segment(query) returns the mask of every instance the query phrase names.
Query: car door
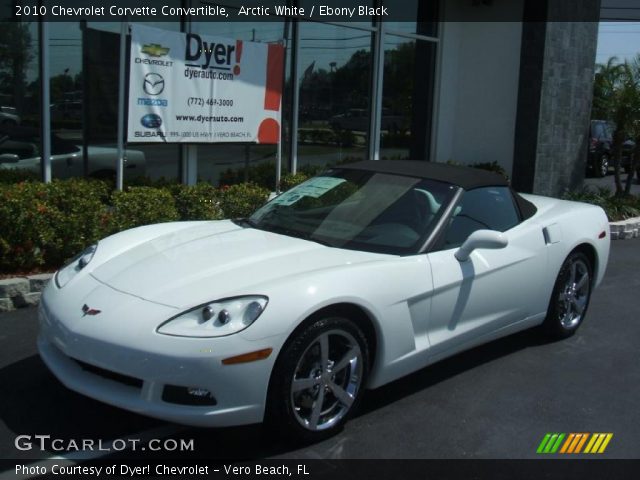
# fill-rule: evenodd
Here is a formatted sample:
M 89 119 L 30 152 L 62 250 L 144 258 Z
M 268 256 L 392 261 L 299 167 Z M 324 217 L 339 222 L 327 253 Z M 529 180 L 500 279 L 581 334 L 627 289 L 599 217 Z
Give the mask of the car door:
M 509 187 L 484 187 L 465 192 L 442 233 L 436 250 L 428 254 L 434 286 L 431 310 L 428 320 L 428 332 L 432 355 L 451 349 L 460 348 L 470 341 L 475 341 L 537 313 L 546 264 L 546 252 L 544 238 L 539 227 L 529 219 L 523 223 Z M 481 229 L 502 231 L 509 244 L 502 249 L 477 249 L 472 252 L 468 260 L 460 262 L 455 258 L 454 254 L 471 233 Z

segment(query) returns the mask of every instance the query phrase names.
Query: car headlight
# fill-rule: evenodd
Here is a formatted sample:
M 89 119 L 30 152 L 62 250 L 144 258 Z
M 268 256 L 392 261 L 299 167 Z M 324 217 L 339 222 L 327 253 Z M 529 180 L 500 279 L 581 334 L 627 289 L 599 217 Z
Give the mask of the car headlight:
M 55 281 L 58 288 L 62 288 L 81 270 L 91 261 L 97 248 L 97 243 L 88 247 L 82 252 L 76 256 L 58 271 L 55 276 Z
M 262 314 L 268 303 L 268 298 L 263 296 L 251 295 L 225 299 L 216 301 L 198 306 L 170 319 L 158 327 L 157 332 L 163 334 L 176 336 L 195 337 L 217 337 L 229 335 L 242 331 L 249 326 Z

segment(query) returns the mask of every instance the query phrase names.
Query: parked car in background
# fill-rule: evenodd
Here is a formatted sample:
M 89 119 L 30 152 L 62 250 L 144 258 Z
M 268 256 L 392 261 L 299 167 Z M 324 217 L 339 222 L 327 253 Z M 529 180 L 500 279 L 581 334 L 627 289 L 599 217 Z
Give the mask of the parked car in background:
M 38 129 L 30 127 L 14 126 L 10 127 L 0 127 L 0 169 L 23 169 L 33 171 L 39 174 L 41 169 L 40 133 Z M 53 178 L 60 178 L 79 177 L 83 175 L 83 148 L 55 134 L 51 134 L 51 161 Z M 89 166 L 89 175 L 98 178 L 108 178 L 115 176 L 118 154 L 117 149 L 113 147 L 88 146 Z M 124 178 L 138 177 L 145 174 L 145 158 L 143 152 L 135 150 L 126 150 Z
M 602 120 L 592 120 L 590 128 L 590 141 L 587 168 L 594 176 L 603 177 L 608 173 L 610 167 L 614 166 L 613 132 L 615 131 L 615 124 Z M 626 138 L 622 146 L 621 159 L 621 166 L 628 174 L 631 157 L 634 153 L 636 143 L 630 138 Z M 640 166 L 636 165 L 637 169 Z
M 13 107 L 4 106 L 0 106 L 0 125 L 5 126 L 9 126 L 16 125 L 20 124 L 20 118 L 17 114 L 17 110 Z
M 621 164 L 626 173 L 630 173 L 630 165 L 632 157 L 635 153 L 636 143 L 631 139 L 627 139 L 623 144 Z M 638 173 L 638 178 L 640 181 L 640 164 L 639 159 L 636 158 L 635 166 Z
M 338 130 L 348 130 L 365 132 L 369 130 L 370 119 L 369 110 L 360 108 L 351 108 L 346 113 L 335 115 L 329 121 L 331 127 Z M 381 121 L 381 130 L 397 132 L 402 125 L 404 118 L 400 115 L 392 115 L 387 109 L 383 109 Z
M 604 177 L 608 172 L 611 161 L 611 154 L 613 141 L 612 134 L 613 130 L 608 122 L 603 120 L 591 120 L 590 126 L 589 147 L 588 153 L 587 168 L 589 172 L 598 177 Z

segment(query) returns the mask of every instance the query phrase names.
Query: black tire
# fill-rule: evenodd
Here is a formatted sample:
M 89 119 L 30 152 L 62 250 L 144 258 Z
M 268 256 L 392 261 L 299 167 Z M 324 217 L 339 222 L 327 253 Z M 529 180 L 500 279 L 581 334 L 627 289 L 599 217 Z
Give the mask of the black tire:
M 597 160 L 596 164 L 594 166 L 594 175 L 600 178 L 605 177 L 608 173 L 610 161 L 609 160 L 609 154 L 603 153 Z
M 360 328 L 349 319 L 338 315 L 311 320 L 292 335 L 283 348 L 273 369 L 268 395 L 265 421 L 270 430 L 286 441 L 295 441 L 307 443 L 319 441 L 338 433 L 359 405 L 369 372 L 369 355 L 367 339 Z M 321 360 L 323 348 L 326 352 L 327 365 L 323 369 Z M 294 381 L 299 382 L 294 392 Z
M 542 326 L 545 333 L 549 336 L 556 339 L 566 338 L 574 334 L 583 322 L 589 305 L 593 283 L 593 267 L 588 257 L 580 251 L 573 251 L 565 260 L 561 267 L 556 280 L 550 301 L 546 317 Z

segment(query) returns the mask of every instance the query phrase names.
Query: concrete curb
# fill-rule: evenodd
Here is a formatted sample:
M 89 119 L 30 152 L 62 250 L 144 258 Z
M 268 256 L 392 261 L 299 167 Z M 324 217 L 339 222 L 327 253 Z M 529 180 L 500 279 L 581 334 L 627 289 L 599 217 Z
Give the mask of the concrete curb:
M 611 240 L 623 240 L 633 238 L 640 236 L 640 217 L 634 217 L 632 218 L 615 222 L 610 222 Z
M 4 279 L 0 279 L 0 312 L 12 311 L 18 308 L 37 305 L 42 292 L 46 285 L 53 275 L 52 273 L 45 273 Z

